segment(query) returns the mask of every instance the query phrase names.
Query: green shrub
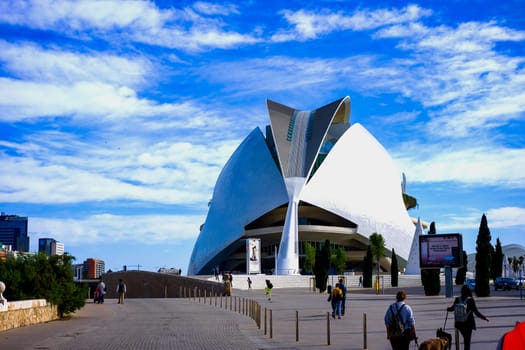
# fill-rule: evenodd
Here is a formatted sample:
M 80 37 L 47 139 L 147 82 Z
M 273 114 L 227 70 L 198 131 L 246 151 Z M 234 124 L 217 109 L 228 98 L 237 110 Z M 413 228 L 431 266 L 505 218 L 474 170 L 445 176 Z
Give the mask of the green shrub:
M 8 257 L 5 262 L 0 262 L 0 280 L 6 284 L 6 290 L 3 295 L 9 300 L 45 299 L 50 303 L 57 306 L 58 316 L 62 317 L 81 308 L 85 305 L 86 288 L 76 284 L 73 280 L 73 275 L 72 262 L 75 258 L 66 254 L 61 256 L 57 255 L 49 257 L 44 254 L 37 254 L 35 255 L 25 255 L 18 257 Z

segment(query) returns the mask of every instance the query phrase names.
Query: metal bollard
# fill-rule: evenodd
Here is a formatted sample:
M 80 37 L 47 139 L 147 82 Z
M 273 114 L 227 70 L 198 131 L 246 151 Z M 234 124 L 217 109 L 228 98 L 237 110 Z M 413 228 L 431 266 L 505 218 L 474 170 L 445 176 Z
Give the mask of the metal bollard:
M 257 319 L 258 329 L 261 329 L 261 308 L 260 304 L 257 304 Z
M 367 316 L 365 312 L 363 315 L 363 349 L 367 349 Z
M 269 321 L 270 325 L 269 323 L 270 331 L 270 338 L 273 338 L 273 320 L 272 309 L 270 309 L 270 319 Z
M 331 345 L 330 336 L 330 314 L 328 311 L 326 315 L 327 327 L 327 345 Z
M 264 335 L 267 335 L 267 308 L 265 308 L 264 311 Z
M 300 341 L 299 340 L 299 319 L 298 312 L 296 309 L 296 316 L 295 314 L 296 322 L 296 342 Z

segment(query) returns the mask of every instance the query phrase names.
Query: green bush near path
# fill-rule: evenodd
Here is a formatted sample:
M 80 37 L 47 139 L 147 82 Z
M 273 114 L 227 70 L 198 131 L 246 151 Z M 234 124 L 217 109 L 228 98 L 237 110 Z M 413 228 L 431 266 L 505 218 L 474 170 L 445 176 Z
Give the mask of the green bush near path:
M 5 262 L 0 262 L 0 280 L 6 284 L 6 290 L 3 294 L 6 299 L 10 301 L 37 299 L 45 299 L 50 303 L 57 306 L 58 315 L 61 319 L 66 315 L 82 308 L 85 304 L 85 297 L 87 294 L 87 287 L 75 284 L 73 280 L 73 274 L 72 263 L 74 257 L 67 255 L 55 255 L 50 257 L 40 253 L 35 255 L 22 255 L 18 257 L 9 256 Z

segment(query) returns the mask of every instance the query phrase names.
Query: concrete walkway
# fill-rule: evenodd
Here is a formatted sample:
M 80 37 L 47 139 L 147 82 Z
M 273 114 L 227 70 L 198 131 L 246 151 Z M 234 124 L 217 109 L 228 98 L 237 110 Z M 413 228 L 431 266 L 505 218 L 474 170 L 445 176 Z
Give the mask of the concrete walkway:
M 346 315 L 340 320 L 329 318 L 330 332 L 330 344 L 328 347 L 326 313 L 330 310 L 325 294 L 314 293 L 304 289 L 274 289 L 272 300 L 268 301 L 262 290 L 234 290 L 233 300 L 256 300 L 262 307 L 261 328 L 249 317 L 223 302 L 222 307 L 219 298 L 215 307 L 215 299 L 154 299 L 128 299 L 124 305 L 117 304 L 115 300 L 109 299 L 102 305 L 88 304 L 70 319 L 7 331 L 0 333 L 0 349 L 187 349 L 364 349 L 363 319 L 366 313 L 366 340 L 368 349 L 390 349 L 386 339 L 383 317 L 387 307 L 395 298 L 396 289 L 386 289 L 384 295 L 376 295 L 373 291 L 354 288 L 349 290 Z M 477 319 L 478 330 L 473 333 L 472 348 L 482 350 L 495 349 L 500 336 L 512 328 L 516 321 L 525 321 L 525 299 L 521 300 L 517 291 L 491 291 L 492 296 L 487 298 L 476 298 L 479 310 L 490 318 L 490 323 Z M 425 297 L 421 287 L 405 288 L 408 295 L 407 302 L 414 309 L 419 340 L 435 336 L 435 330 L 443 325 L 446 313 L 445 308 L 452 304 L 453 299 L 442 296 Z M 298 314 L 299 342 L 296 341 L 296 310 Z M 450 318 L 447 323 L 447 331 L 453 333 L 453 322 Z M 270 338 L 270 309 L 272 316 L 272 338 Z M 264 312 L 266 308 L 266 333 L 264 325 Z

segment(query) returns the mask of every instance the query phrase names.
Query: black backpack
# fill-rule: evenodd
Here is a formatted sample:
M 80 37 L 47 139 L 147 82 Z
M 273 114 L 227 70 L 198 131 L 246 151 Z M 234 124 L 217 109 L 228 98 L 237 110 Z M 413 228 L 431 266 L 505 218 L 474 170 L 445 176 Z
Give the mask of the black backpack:
M 390 312 L 391 316 L 389 325 L 388 326 L 389 333 L 391 338 L 394 338 L 403 337 L 405 332 L 405 328 L 402 320 L 399 316 L 401 311 L 405 305 L 406 304 L 402 304 L 400 308 L 399 308 L 395 314 L 394 309 L 394 307 L 392 307 L 396 304 L 392 304 L 390 307 Z

